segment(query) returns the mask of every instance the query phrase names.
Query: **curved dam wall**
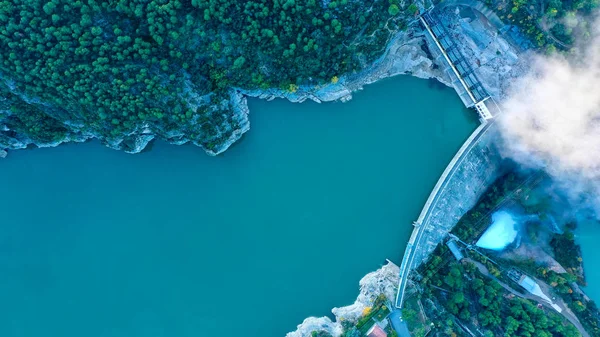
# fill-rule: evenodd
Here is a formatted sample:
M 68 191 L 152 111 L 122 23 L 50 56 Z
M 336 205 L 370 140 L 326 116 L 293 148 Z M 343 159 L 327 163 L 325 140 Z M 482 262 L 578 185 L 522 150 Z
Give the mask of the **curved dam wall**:
M 501 156 L 497 147 L 498 131 L 495 123 L 491 122 L 480 125 L 463 145 L 457 153 L 441 176 L 429 197 L 417 221 L 411 240 L 414 251 L 407 267 L 408 271 L 418 266 L 428 258 L 430 254 L 465 213 L 475 205 L 480 197 L 502 172 L 504 160 Z
M 478 200 L 485 191 L 503 171 L 503 160 L 497 147 L 498 131 L 494 121 L 481 124 L 464 143 L 442 174 L 432 191 L 418 219 L 414 223 L 415 227 L 407 244 L 400 268 L 400 274 L 395 306 L 401 309 L 404 300 L 404 296 L 410 271 L 426 261 L 434 249 L 445 237 L 463 215 L 476 204 Z

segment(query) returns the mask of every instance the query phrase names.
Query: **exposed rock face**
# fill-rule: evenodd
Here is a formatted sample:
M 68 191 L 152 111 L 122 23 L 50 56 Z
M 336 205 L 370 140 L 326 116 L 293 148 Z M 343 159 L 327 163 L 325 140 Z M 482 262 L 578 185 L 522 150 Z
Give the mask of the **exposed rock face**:
M 231 93 L 229 101 L 222 104 L 233 108 L 234 114 L 231 118 L 232 122 L 221 124 L 215 138 L 221 139 L 212 145 L 197 134 L 203 123 L 193 120 L 189 126 L 182 126 L 180 130 L 168 130 L 156 125 L 143 125 L 132 130 L 128 134 L 113 136 L 103 136 L 92 131 L 80 122 L 60 118 L 62 108 L 49 106 L 32 97 L 21 97 L 22 100 L 44 109 L 51 116 L 57 115 L 67 129 L 63 137 L 49 141 L 41 141 L 30 138 L 10 128 L 10 123 L 3 123 L 4 118 L 9 118 L 11 114 L 9 107 L 0 106 L 0 124 L 5 132 L 0 138 L 0 147 L 15 149 L 24 148 L 31 144 L 41 147 L 53 147 L 65 142 L 80 142 L 93 138 L 97 138 L 108 147 L 130 153 L 139 153 L 156 137 L 178 145 L 191 142 L 201 147 L 210 155 L 216 155 L 223 152 L 250 128 L 248 116 L 249 112 L 245 96 L 257 97 L 270 100 L 278 97 L 287 99 L 292 102 L 302 102 L 308 99 L 318 102 L 341 100 L 346 101 L 351 99 L 352 92 L 362 89 L 364 85 L 372 83 L 384 78 L 402 74 L 409 74 L 423 78 L 435 78 L 448 85 L 449 78 L 430 58 L 423 32 L 417 24 L 413 24 L 408 30 L 398 33 L 390 42 L 381 58 L 372 65 L 359 73 L 341 76 L 336 82 L 314 87 L 300 87 L 294 92 L 279 89 L 253 90 L 236 89 Z M 193 102 L 189 102 L 191 106 L 200 106 L 206 97 L 191 94 Z M 187 91 L 194 92 L 191 86 Z
M 363 89 L 364 85 L 370 84 L 385 78 L 403 74 L 407 74 L 425 79 L 434 78 L 445 84 L 449 85 L 450 81 L 449 77 L 433 62 L 429 56 L 424 33 L 419 26 L 415 24 L 406 31 L 398 33 L 390 42 L 383 56 L 370 67 L 356 74 L 352 74 L 340 77 L 337 82 L 315 87 L 299 87 L 295 92 L 291 92 L 279 89 L 255 90 L 239 90 L 245 95 L 270 100 L 277 98 L 285 98 L 292 102 L 302 102 L 309 99 L 319 103 L 338 100 L 347 101 L 352 98 L 352 92 Z
M 298 326 L 296 331 L 288 333 L 285 337 L 307 337 L 311 336 L 313 331 L 326 331 L 331 335 L 335 337 L 340 336 L 343 332 L 341 324 L 338 322 L 333 322 L 327 317 L 308 317 Z
M 439 11 L 438 16 L 452 37 L 456 41 L 461 53 L 472 68 L 484 87 L 492 97 L 500 100 L 506 97 L 509 84 L 516 79 L 524 75 L 528 71 L 532 53 L 522 51 L 513 43 L 511 37 L 497 29 L 499 24 L 494 14 L 488 19 L 479 9 L 488 12 L 479 6 L 473 7 L 458 4 L 454 6 L 450 5 Z
M 443 24 L 447 27 L 453 39 L 457 40 L 461 52 L 474 70 L 476 75 L 493 98 L 500 99 L 506 97 L 508 85 L 515 79 L 526 74 L 531 55 L 524 54 L 497 30 L 501 23 L 494 18 L 487 19 L 480 9 L 463 6 L 450 5 L 443 9 L 439 14 Z M 452 173 L 452 177 L 440 192 L 440 196 L 432 207 L 431 215 L 423 225 L 427 227 L 424 239 L 425 244 L 415 258 L 415 265 L 422 263 L 440 241 L 451 229 L 462 215 L 472 207 L 485 190 L 502 171 L 503 159 L 495 145 L 498 135 L 492 124 L 492 128 L 476 141 L 474 146 L 467 151 Z M 434 78 L 451 87 L 452 81 L 445 71 L 450 71 L 433 42 L 417 30 L 399 34 L 390 44 L 387 52 L 378 63 L 362 74 L 351 76 L 334 86 L 329 86 L 324 95 L 321 91 L 311 92 L 310 98 L 316 101 L 328 100 L 325 98 L 342 99 L 350 97 L 348 93 L 361 89 L 364 84 L 371 83 L 383 78 L 405 73 L 422 78 Z M 325 330 L 335 336 L 339 335 L 341 327 L 339 323 L 342 319 L 354 321 L 361 315 L 362 311 L 374 299 L 373 294 L 382 291 L 393 301 L 397 285 L 399 269 L 395 266 L 387 265 L 377 272 L 367 275 L 361 282 L 361 293 L 353 305 L 331 310 L 336 316 L 336 323 L 326 318 L 308 318 L 293 332 L 287 337 L 308 337 L 312 331 Z
M 430 254 L 464 214 L 475 205 L 480 197 L 502 172 L 505 163 L 497 147 L 498 131 L 494 123 L 483 129 L 472 142 L 463 154 L 457 159 L 448 175 L 442 184 L 433 203 L 430 204 L 426 215 L 420 220 L 425 229 L 419 250 L 415 254 L 414 267 L 427 260 Z
M 448 74 L 443 59 L 435 58 L 436 48 L 427 38 L 426 34 L 415 19 L 406 31 L 399 32 L 389 43 L 383 55 L 369 67 L 359 73 L 343 75 L 333 83 L 311 87 L 300 87 L 293 92 L 275 88 L 263 90 L 246 90 L 239 88 L 232 92 L 230 100 L 224 104 L 234 108 L 233 123 L 221 125 L 216 137 L 221 140 L 212 145 L 196 135 L 202 124 L 196 121 L 181 130 L 165 130 L 161 127 L 142 126 L 125 135 L 108 138 L 104 138 L 74 121 L 63 122 L 69 128 L 63 138 L 47 142 L 36 141 L 11 130 L 2 122 L 2 117 L 11 115 L 9 110 L 0 110 L 0 126 L 12 136 L 0 136 L 0 146 L 11 149 L 25 148 L 29 144 L 45 147 L 56 146 L 64 142 L 80 142 L 92 138 L 98 138 L 108 147 L 132 153 L 140 153 L 153 138 L 161 138 L 171 143 L 180 145 L 191 141 L 202 148 L 210 155 L 216 155 L 223 152 L 249 130 L 248 107 L 244 96 L 256 97 L 264 99 L 285 98 L 292 102 L 302 102 L 308 99 L 318 102 L 341 100 L 346 102 L 352 98 L 352 93 L 363 88 L 363 86 L 391 76 L 406 74 L 426 79 L 433 78 L 451 87 L 453 82 Z M 505 96 L 507 87 L 511 80 L 526 72 L 529 59 L 519 54 L 517 48 L 513 46 L 485 19 L 484 15 L 470 7 L 448 5 L 441 13 L 440 17 L 455 39 L 460 42 L 459 46 L 484 86 L 493 97 L 501 98 Z M 199 106 L 207 97 L 190 95 L 195 100 L 189 106 Z M 23 97 L 26 102 L 41 104 L 34 99 Z M 47 107 L 55 113 L 59 113 L 60 108 Z
M 215 137 L 224 137 L 224 141 L 216 143 L 214 147 L 208 147 L 197 139 L 203 122 L 197 118 L 181 128 L 167 130 L 146 124 L 140 126 L 125 134 L 114 136 L 104 136 L 91 131 L 82 123 L 70 120 L 62 122 L 67 127 L 67 131 L 60 138 L 49 140 L 32 139 L 23 133 L 11 128 L 11 113 L 7 102 L 3 101 L 6 106 L 0 105 L 0 132 L 0 148 L 15 149 L 23 149 L 31 144 L 41 148 L 46 147 L 55 147 L 63 143 L 72 142 L 83 142 L 90 139 L 99 139 L 102 144 L 110 148 L 134 154 L 141 152 L 154 138 L 161 138 L 173 144 L 181 145 L 191 141 L 205 150 L 209 155 L 216 155 L 225 151 L 232 144 L 240 138 L 244 132 L 249 131 L 248 109 L 246 99 L 241 93 L 232 91 L 229 100 L 224 100 L 222 105 L 227 108 L 231 108 L 233 115 L 228 117 L 231 123 L 222 123 L 221 128 Z M 33 104 L 39 104 L 26 97 L 20 97 L 24 100 L 26 99 Z M 47 106 L 49 111 L 57 108 Z
M 206 152 L 210 155 L 217 155 L 225 151 L 235 142 L 242 137 L 242 135 L 250 129 L 249 114 L 249 109 L 247 103 L 247 99 L 242 94 L 238 92 L 234 92 L 230 101 L 233 107 L 234 113 L 234 119 L 239 126 L 237 129 L 231 130 L 231 133 L 227 140 L 219 148 L 211 150 L 207 149 L 206 148 Z
M 336 318 L 335 323 L 326 317 L 310 317 L 306 319 L 299 325 L 296 330 L 287 334 L 286 337 L 309 337 L 313 331 L 326 331 L 335 337 L 340 336 L 342 332 L 341 321 L 355 322 L 361 316 L 364 309 L 372 306 L 375 300 L 380 294 L 384 294 L 389 301 L 393 302 L 397 289 L 399 274 L 399 267 L 390 262 L 380 269 L 370 273 L 363 277 L 360 282 L 360 294 L 353 304 L 345 307 L 335 308 L 332 311 Z

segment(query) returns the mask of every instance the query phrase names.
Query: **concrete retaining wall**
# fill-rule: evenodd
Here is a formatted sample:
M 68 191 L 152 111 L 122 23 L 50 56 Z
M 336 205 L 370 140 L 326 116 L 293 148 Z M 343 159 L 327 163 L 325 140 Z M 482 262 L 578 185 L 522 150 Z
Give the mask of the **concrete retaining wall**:
M 482 124 L 465 143 L 448 166 L 438 181 L 424 207 L 417 221 L 423 232 L 416 248 L 414 259 L 411 265 L 411 269 L 418 266 L 427 259 L 429 255 L 465 213 L 474 206 L 483 193 L 496 179 L 502 173 L 503 161 L 495 142 L 498 136 L 498 130 L 493 122 L 486 124 Z

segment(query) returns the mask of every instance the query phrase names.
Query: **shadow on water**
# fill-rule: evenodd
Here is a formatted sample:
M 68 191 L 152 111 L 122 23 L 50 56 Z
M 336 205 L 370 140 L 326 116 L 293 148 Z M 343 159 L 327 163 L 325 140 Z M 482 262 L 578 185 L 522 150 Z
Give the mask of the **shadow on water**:
M 146 153 L 152 151 L 153 147 L 154 149 L 156 139 L 152 139 L 145 147 L 140 153 Z
M 431 78 L 427 80 L 427 87 L 430 89 L 441 91 L 442 90 L 447 90 L 448 87 L 447 86 L 436 79 L 435 78 Z
M 479 117 L 475 109 L 473 109 L 467 108 L 463 106 L 462 109 L 460 109 L 463 115 L 469 122 L 478 123 L 479 119 Z
M 431 78 L 427 80 L 427 85 L 428 89 L 430 89 L 438 91 L 444 91 L 449 89 L 449 87 L 444 84 L 436 79 L 435 78 Z M 471 122 L 478 123 L 479 116 L 478 116 L 477 112 L 473 109 L 468 108 L 463 105 L 461 109 L 460 109 L 463 115 L 464 116 Z
M 241 146 L 245 143 L 247 137 L 248 132 L 251 132 L 251 128 L 250 130 L 246 131 L 241 137 L 232 144 L 229 147 L 226 151 L 219 154 L 216 156 L 223 156 L 226 152 L 235 148 Z
M 8 152 L 19 151 L 26 151 L 47 150 L 48 148 L 52 148 L 68 146 L 72 146 L 78 144 L 89 143 L 95 141 L 95 140 L 96 139 L 92 138 L 86 140 L 82 142 L 69 142 L 61 143 L 57 146 L 53 147 L 40 147 L 34 144 L 27 144 L 26 148 L 20 149 L 7 149 Z

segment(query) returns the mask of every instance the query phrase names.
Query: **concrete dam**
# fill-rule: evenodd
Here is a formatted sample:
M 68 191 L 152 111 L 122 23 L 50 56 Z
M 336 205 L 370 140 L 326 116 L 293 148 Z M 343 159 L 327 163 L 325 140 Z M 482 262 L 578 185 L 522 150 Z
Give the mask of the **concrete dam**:
M 400 278 L 396 303 L 396 307 L 401 308 L 410 272 L 426 260 L 435 248 L 447 235 L 462 216 L 475 205 L 480 197 L 501 173 L 504 161 L 496 145 L 498 131 L 494 122 L 481 124 L 466 141 L 449 164 L 435 186 L 425 204 L 418 218 L 413 224 L 414 228 L 406 249 L 400 268 Z
M 487 93 L 470 66 L 449 37 L 443 26 L 439 25 L 434 14 L 427 10 L 419 19 L 427 32 L 428 42 L 437 52 L 436 60 L 446 65 L 446 72 L 452 80 L 452 85 L 466 106 L 476 110 L 482 123 L 465 142 L 445 169 L 426 202 L 418 218 L 413 224 L 414 228 L 406 248 L 400 267 L 400 276 L 395 306 L 401 310 L 405 292 L 408 283 L 410 272 L 426 260 L 435 248 L 447 235 L 462 216 L 475 205 L 484 192 L 496 179 L 501 174 L 504 161 L 501 156 L 496 142 L 499 136 L 497 127 L 493 119 L 500 111 L 494 101 Z

